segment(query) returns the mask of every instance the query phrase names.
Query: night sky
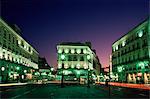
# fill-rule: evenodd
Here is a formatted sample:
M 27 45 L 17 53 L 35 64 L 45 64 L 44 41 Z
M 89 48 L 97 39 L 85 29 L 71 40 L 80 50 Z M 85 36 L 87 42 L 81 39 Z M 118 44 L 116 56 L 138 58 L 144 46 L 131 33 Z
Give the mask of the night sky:
M 111 53 L 111 47 L 112 43 L 148 17 L 148 9 L 149 11 L 148 2 L 150 0 L 1 0 L 1 17 L 6 21 L 12 24 L 17 24 L 22 31 L 24 38 L 28 40 L 38 51 L 42 57 L 46 57 L 47 60 L 50 65 L 56 66 L 57 61 L 56 56 L 57 58 L 56 49 L 56 44 L 63 42 L 83 42 L 90 41 L 93 47 L 96 51 L 101 63 L 104 67 L 108 66 L 109 62 L 109 56 Z

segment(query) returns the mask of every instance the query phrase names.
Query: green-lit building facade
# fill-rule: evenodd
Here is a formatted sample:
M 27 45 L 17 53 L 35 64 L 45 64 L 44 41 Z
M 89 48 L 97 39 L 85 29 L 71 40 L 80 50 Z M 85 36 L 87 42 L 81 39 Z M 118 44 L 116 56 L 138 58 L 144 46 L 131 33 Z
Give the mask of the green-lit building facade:
M 98 58 L 91 48 L 91 43 L 87 42 L 88 43 L 79 43 L 65 42 L 67 43 L 62 43 L 57 45 L 57 57 L 58 67 L 58 71 L 57 75 L 60 76 L 61 76 L 62 72 L 66 77 L 65 80 L 76 80 L 78 79 L 83 80 L 87 80 L 88 74 L 89 72 L 89 76 L 92 78 L 96 77 L 100 71 L 100 66 Z
M 32 76 L 35 70 L 36 71 L 38 68 L 38 59 L 39 53 L 24 39 L 23 38 L 20 33 L 20 29 L 17 26 L 13 25 L 13 27 L 9 25 L 0 18 L 0 81 L 1 83 L 14 82 L 21 82 L 32 79 Z
M 135 27 L 126 34 L 112 44 L 112 67 L 113 73 L 117 75 L 118 77 L 118 81 L 120 82 L 137 83 L 150 83 L 150 31 L 149 20 L 146 20 L 144 21 Z

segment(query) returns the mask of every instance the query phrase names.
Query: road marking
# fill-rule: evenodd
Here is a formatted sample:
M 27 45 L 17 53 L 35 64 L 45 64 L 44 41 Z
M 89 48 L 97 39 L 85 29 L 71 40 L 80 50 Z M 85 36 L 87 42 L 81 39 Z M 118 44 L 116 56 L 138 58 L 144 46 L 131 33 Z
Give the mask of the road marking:
M 10 91 L 14 89 L 5 89 L 7 90 L 0 91 L 0 93 L 3 92 Z
M 32 91 L 33 91 L 37 88 L 33 89 L 23 93 L 23 94 L 12 97 L 11 99 L 14 99 L 22 96 L 31 92 Z
M 139 94 L 139 95 L 143 96 L 147 96 L 144 94 Z
M 6 91 L 10 91 L 14 89 L 6 89 L 8 90 L 3 90 Z

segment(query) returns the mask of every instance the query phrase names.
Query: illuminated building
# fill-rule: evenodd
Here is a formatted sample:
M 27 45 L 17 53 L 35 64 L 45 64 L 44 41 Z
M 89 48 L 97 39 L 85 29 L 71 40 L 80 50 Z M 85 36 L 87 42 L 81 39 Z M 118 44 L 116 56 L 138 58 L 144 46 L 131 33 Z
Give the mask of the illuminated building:
M 0 67 L 1 71 L 0 76 L 0 82 L 2 83 L 9 82 L 22 81 L 26 79 L 32 79 L 32 72 L 38 69 L 38 55 L 39 55 L 37 51 L 24 39 L 21 36 L 19 28 L 16 26 L 13 27 L 13 28 L 5 22 L 0 18 Z
M 96 55 L 96 51 L 94 52 L 91 48 L 91 43 L 89 42 L 83 43 L 79 43 L 65 42 L 67 43 L 62 43 L 57 45 L 57 53 L 58 69 L 58 75 L 61 75 L 63 73 L 67 78 L 64 79 L 68 79 L 72 80 L 77 79 L 87 79 L 88 71 L 91 73 L 88 75 L 95 77 L 95 79 L 98 74 L 99 76 L 100 68 L 100 64 L 97 56 Z
M 149 21 L 147 20 L 145 20 L 145 21 L 138 25 L 127 33 L 127 34 L 122 37 L 113 43 L 112 48 L 112 62 L 113 72 L 116 74 L 118 74 L 118 79 L 120 82 L 137 83 L 150 83 L 150 31 L 148 27 L 149 25 L 148 26 Z
M 43 79 L 52 80 L 52 76 L 54 69 L 55 68 L 50 67 L 47 62 L 45 58 L 43 58 L 39 57 L 39 64 L 38 62 L 39 66 L 38 64 L 39 68 L 39 72 L 38 79 L 42 79 L 41 80 Z

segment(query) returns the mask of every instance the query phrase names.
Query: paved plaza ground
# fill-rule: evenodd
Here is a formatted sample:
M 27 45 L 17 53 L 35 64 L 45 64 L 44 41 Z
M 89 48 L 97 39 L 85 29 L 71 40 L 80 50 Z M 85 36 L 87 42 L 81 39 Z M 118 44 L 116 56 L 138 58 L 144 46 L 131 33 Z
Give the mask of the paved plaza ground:
M 60 85 L 61 84 L 28 84 L 28 85 L 10 86 L 1 88 L 0 95 L 1 93 L 1 98 L 21 99 L 31 99 L 36 98 L 41 99 L 45 98 L 50 99 L 75 99 L 73 98 L 80 99 L 97 99 L 101 98 L 104 99 L 109 98 L 114 99 L 131 98 L 137 98 L 142 99 L 140 98 L 149 99 L 149 91 L 147 90 L 132 88 L 127 88 L 114 86 L 96 85 L 90 85 L 90 88 L 89 88 L 85 85 L 65 85 L 62 89 Z

